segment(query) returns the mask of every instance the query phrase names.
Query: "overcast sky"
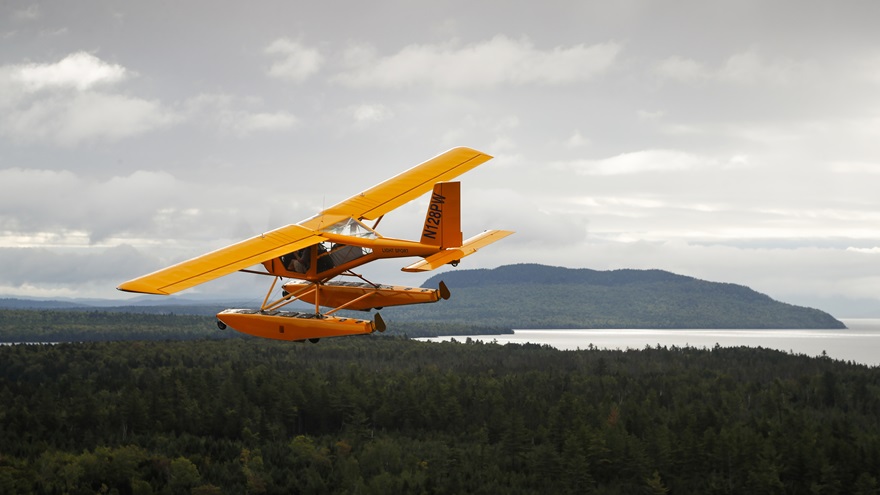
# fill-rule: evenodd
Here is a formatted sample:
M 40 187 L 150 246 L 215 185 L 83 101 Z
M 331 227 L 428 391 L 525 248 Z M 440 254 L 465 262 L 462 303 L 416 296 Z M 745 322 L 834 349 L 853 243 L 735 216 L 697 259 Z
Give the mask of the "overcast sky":
M 306 217 L 454 146 L 471 146 L 496 158 L 462 177 L 465 238 L 491 227 L 518 232 L 465 260 L 458 269 L 528 262 L 597 269 L 657 268 L 712 281 L 744 284 L 785 302 L 819 307 L 841 318 L 880 313 L 880 1 L 755 1 L 403 1 L 349 2 L 117 1 L 35 2 L 7 0 L 0 3 L 0 296 L 130 297 L 114 289 L 122 281 Z M 426 198 L 388 215 L 379 231 L 386 236 L 417 238 Z M 225 294 L 243 290 L 260 302 L 266 279 L 236 275 L 180 294 Z M 391 260 L 364 267 L 363 272 L 377 281 L 418 285 L 427 277 L 398 271 L 413 260 Z

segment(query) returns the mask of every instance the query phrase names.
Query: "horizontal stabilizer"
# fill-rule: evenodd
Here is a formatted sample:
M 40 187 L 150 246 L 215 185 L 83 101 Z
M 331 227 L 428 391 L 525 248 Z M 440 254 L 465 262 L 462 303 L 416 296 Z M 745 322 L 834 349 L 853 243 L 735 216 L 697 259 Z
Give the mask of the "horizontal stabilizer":
M 272 231 L 152 273 L 123 283 L 117 288 L 122 291 L 151 294 L 168 295 L 249 267 L 288 253 L 320 242 L 323 238 L 309 229 L 296 225 L 289 225 Z
M 461 247 L 451 248 L 441 251 L 402 269 L 404 272 L 420 272 L 434 270 L 446 264 L 455 262 L 475 252 L 483 247 L 514 233 L 513 231 L 499 230 L 489 230 L 470 238 L 464 242 Z

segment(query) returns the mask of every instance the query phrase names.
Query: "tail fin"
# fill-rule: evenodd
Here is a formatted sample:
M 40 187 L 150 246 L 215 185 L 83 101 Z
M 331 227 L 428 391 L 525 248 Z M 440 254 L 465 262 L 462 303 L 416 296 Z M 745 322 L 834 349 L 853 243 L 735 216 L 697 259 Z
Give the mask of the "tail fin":
M 460 182 L 437 182 L 434 187 L 430 203 L 426 215 L 421 238 L 421 243 L 438 246 L 442 249 L 462 246 L 460 200 Z

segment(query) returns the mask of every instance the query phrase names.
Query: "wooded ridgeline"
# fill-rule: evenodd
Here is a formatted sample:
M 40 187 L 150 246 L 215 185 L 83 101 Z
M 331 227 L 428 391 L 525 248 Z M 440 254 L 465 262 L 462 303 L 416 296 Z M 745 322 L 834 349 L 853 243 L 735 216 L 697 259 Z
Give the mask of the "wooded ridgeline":
M 468 329 L 475 325 L 495 328 L 482 334 L 498 333 L 500 329 L 585 328 L 623 329 L 627 328 L 696 329 L 738 328 L 743 329 L 842 329 L 846 326 L 825 311 L 780 302 L 742 285 L 705 281 L 660 270 L 637 270 L 627 269 L 603 271 L 557 267 L 535 264 L 517 264 L 488 269 L 456 269 L 433 276 L 424 283 L 424 287 L 436 288 L 442 279 L 453 293 L 451 299 L 437 303 L 385 308 L 381 313 L 393 331 L 399 322 L 416 322 L 415 331 L 421 335 L 426 321 L 435 327 L 455 325 L 461 329 L 456 334 L 476 335 Z M 105 307 L 100 311 L 210 316 L 228 307 L 251 307 L 258 303 L 201 303 L 171 298 L 163 305 L 136 305 Z M 70 303 L 8 299 L 0 299 L 0 309 L 53 309 L 70 310 Z M 288 308 L 299 311 L 312 311 L 312 306 L 296 303 Z M 348 316 L 363 319 L 367 313 L 351 311 Z M 79 310 L 98 311 L 96 306 Z
M 880 369 L 762 349 L 734 348 L 651 348 L 629 351 L 558 351 L 547 346 L 464 343 L 424 343 L 398 338 L 369 336 L 323 340 L 317 345 L 245 339 L 0 346 L 0 493 L 515 493 L 877 493 L 880 463 Z
M 462 322 L 521 329 L 558 328 L 652 328 L 677 329 L 687 328 L 800 329 L 822 329 L 845 328 L 844 324 L 821 310 L 782 303 L 742 285 L 705 281 L 660 270 L 635 270 L 629 269 L 602 271 L 548 266 L 535 264 L 504 265 L 495 269 L 455 270 L 435 275 L 425 282 L 424 287 L 436 287 L 443 279 L 453 296 L 443 303 L 403 307 L 383 315 L 389 319 L 423 321 Z
M 251 339 L 255 337 L 237 332 L 232 329 L 218 330 L 216 316 L 122 312 L 113 312 L 102 310 L 49 310 L 43 311 L 18 309 L 10 310 L 0 309 L 0 342 L 17 343 L 80 342 L 135 340 L 161 341 L 166 340 L 227 339 Z M 389 329 L 383 334 L 388 336 L 429 337 L 444 335 L 491 335 L 514 332 L 508 328 L 485 326 L 460 323 L 397 321 L 389 321 Z M 365 313 L 359 313 L 356 317 L 364 317 Z

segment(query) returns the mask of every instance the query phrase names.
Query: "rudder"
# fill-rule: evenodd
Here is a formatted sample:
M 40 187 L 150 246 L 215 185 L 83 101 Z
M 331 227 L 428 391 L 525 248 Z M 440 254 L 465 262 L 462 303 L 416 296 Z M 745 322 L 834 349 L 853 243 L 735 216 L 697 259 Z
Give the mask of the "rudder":
M 453 247 L 461 247 L 462 239 L 460 211 L 460 182 L 437 182 L 434 187 L 426 215 L 420 243 L 438 246 L 442 249 Z

